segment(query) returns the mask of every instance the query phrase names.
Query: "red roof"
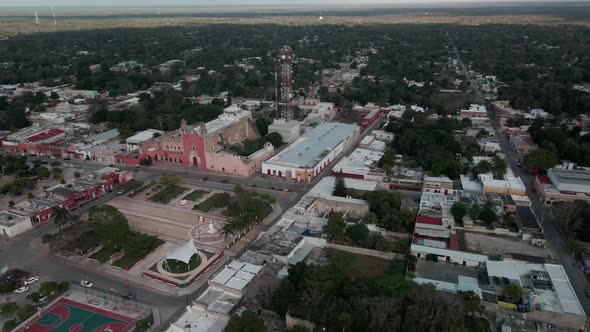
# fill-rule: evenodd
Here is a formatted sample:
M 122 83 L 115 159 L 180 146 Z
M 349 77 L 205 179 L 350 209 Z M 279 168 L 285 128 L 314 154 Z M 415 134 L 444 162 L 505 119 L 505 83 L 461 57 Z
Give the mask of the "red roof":
M 428 224 L 435 225 L 442 225 L 442 219 L 440 218 L 425 216 L 418 216 L 416 219 L 416 223 Z
M 64 133 L 64 131 L 59 129 L 54 128 L 36 134 L 27 138 L 27 142 L 36 142 L 46 140 L 53 137 Z

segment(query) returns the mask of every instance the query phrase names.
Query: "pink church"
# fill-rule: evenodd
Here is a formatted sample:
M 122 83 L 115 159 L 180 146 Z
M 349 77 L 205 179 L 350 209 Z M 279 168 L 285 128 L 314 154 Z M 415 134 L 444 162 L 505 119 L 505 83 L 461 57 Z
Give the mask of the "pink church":
M 274 152 L 274 147 L 268 143 L 260 150 L 249 156 L 239 156 L 228 148 L 234 144 L 242 142 L 246 139 L 257 139 L 259 135 L 253 122 L 251 113 L 235 106 L 230 106 L 216 119 L 206 123 L 202 123 L 192 126 L 183 121 L 180 128 L 159 137 L 152 141 L 142 143 L 139 147 L 139 160 L 149 158 L 156 164 L 164 163 L 181 165 L 242 176 L 247 176 L 260 169 L 263 161 L 271 157 Z

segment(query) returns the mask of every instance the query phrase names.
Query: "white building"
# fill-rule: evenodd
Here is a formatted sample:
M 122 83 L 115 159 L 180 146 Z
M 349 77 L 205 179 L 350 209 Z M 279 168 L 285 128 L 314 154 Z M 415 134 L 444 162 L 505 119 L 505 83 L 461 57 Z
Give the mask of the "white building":
M 487 112 L 485 106 L 475 104 L 471 104 L 469 109 L 460 111 L 460 117 L 461 119 L 465 118 L 469 118 L 473 121 L 480 120 L 486 120 L 488 119 Z
M 0 237 L 6 237 L 10 238 L 18 235 L 32 228 L 32 224 L 29 217 L 16 211 L 0 211 Z
M 275 119 L 272 124 L 268 128 L 268 133 L 277 133 L 281 135 L 283 142 L 290 143 L 294 142 L 300 135 L 300 123 L 297 121 L 291 120 L 293 121 L 287 121 L 284 119 Z
M 137 149 L 140 143 L 142 143 L 153 139 L 154 137 L 163 135 L 165 132 L 160 130 L 152 129 L 147 129 L 134 135 L 126 139 L 127 148 L 131 150 Z
M 382 141 L 389 142 L 393 141 L 394 139 L 394 134 L 383 130 L 373 130 L 371 134 L 373 136 L 377 139 Z
M 373 171 L 377 166 L 378 161 L 382 158 L 383 154 L 382 152 L 368 150 L 366 149 L 359 148 L 355 150 L 348 156 L 343 158 L 334 166 L 333 171 L 336 172 L 341 172 L 343 176 L 348 177 L 371 180 L 380 181 L 384 178 L 385 174 L 384 172 L 375 172 Z
M 321 124 L 308 132 L 276 155 L 262 163 L 262 175 L 281 177 L 295 180 L 299 182 L 305 182 L 310 181 L 326 168 L 341 154 L 349 150 L 357 139 L 359 134 L 359 126 L 340 123 L 330 123 L 326 122 Z

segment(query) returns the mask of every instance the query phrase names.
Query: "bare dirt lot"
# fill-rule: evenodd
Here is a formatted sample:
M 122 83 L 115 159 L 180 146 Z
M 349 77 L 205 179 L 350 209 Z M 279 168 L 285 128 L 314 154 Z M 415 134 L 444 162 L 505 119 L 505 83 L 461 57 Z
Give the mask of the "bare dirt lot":
M 528 242 L 517 239 L 505 238 L 498 237 L 474 233 L 465 232 L 465 240 L 468 251 L 478 252 L 490 255 L 503 255 L 516 253 L 518 254 L 542 257 L 548 257 L 549 255 L 546 249 L 529 245 Z

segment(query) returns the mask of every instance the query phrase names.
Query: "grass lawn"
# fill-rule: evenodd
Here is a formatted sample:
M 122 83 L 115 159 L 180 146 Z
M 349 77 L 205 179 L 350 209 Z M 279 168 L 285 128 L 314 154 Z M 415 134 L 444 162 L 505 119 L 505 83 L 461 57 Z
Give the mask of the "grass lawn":
M 375 277 L 383 274 L 392 268 L 392 261 L 375 257 L 350 253 L 332 249 L 328 249 L 327 254 L 330 260 L 336 259 L 344 261 L 344 265 L 347 267 L 345 272 L 350 278 L 367 277 Z
M 171 200 L 188 190 L 188 188 L 178 186 L 174 185 L 169 185 L 171 186 L 166 187 L 156 194 L 150 197 L 149 200 L 155 202 L 165 204 L 169 203 Z
M 164 242 L 158 239 L 157 240 L 153 247 L 135 255 L 126 254 L 122 257 L 113 263 L 113 265 L 119 267 L 123 269 L 129 269 L 133 267 L 137 262 L 141 260 Z
M 210 197 L 206 200 L 198 205 L 194 206 L 193 209 L 198 210 L 205 212 L 209 212 L 211 210 L 215 208 L 219 208 L 224 207 L 228 205 L 231 196 L 227 193 L 216 193 Z
M 126 182 L 124 182 L 120 184 L 116 187 L 116 190 L 120 190 L 123 189 L 129 191 L 137 189 L 141 187 L 144 183 L 144 182 L 133 179 Z
M 195 190 L 183 197 L 184 200 L 196 201 L 202 197 L 204 195 L 210 191 L 202 190 Z
M 113 255 L 119 251 L 104 247 L 103 248 L 92 255 L 89 257 L 92 259 L 98 260 L 99 262 L 104 263 L 108 261 L 112 255 Z
M 201 263 L 201 259 L 198 254 L 194 254 L 191 258 L 189 264 L 170 259 L 166 260 L 166 261 L 163 265 L 165 271 L 172 273 L 185 273 L 193 270 L 197 268 Z

